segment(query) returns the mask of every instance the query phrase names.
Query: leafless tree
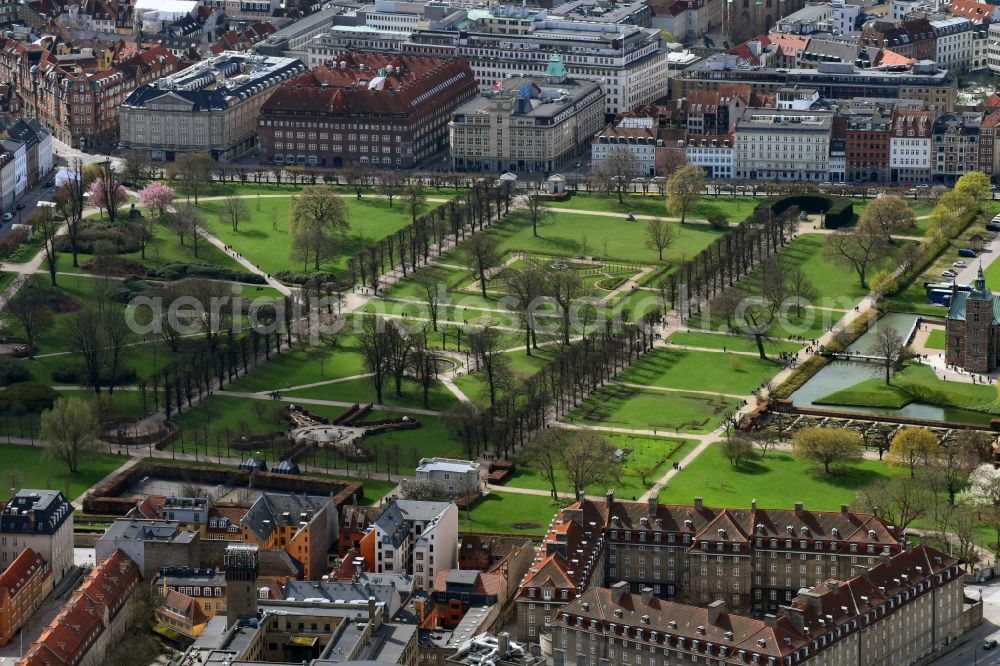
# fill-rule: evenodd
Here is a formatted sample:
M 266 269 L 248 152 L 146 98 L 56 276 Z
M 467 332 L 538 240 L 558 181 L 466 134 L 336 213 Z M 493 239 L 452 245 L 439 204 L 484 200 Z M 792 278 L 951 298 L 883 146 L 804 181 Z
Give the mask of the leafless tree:
M 904 530 L 909 524 L 926 514 L 931 505 L 930 490 L 923 480 L 898 476 L 879 480 L 859 490 L 856 496 L 856 504 L 859 509 L 870 512 L 889 523 Z
M 649 248 L 657 251 L 659 260 L 663 261 L 663 252 L 673 244 L 677 237 L 676 227 L 672 224 L 658 217 L 654 217 L 647 222 L 646 229 L 646 244 Z
M 6 310 L 19 324 L 24 334 L 29 358 L 34 358 L 37 336 L 52 326 L 53 314 L 49 304 L 48 287 L 39 287 L 29 281 L 20 287 L 16 293 L 8 300 Z
M 224 199 L 220 216 L 231 225 L 233 231 L 238 233 L 240 224 L 246 221 L 250 216 L 249 208 L 241 197 L 230 195 Z
M 508 363 L 507 358 L 503 352 L 503 338 L 501 332 L 492 326 L 487 325 L 469 333 L 469 344 L 472 355 L 476 362 L 477 368 L 485 373 L 487 382 L 488 393 L 491 407 L 496 404 L 497 394 L 508 378 Z
M 824 245 L 824 253 L 831 259 L 842 266 L 854 270 L 863 289 L 868 289 L 867 276 L 871 268 L 887 257 L 890 247 L 881 229 L 873 224 L 859 223 L 855 229 L 838 230 L 828 236 Z
M 391 342 L 389 338 L 392 334 L 387 331 L 385 321 L 373 315 L 365 315 L 363 321 L 359 338 L 359 345 L 363 354 L 365 368 L 371 375 L 371 379 L 376 395 L 377 404 L 383 404 L 383 389 L 386 377 L 390 371 Z
M 878 330 L 875 340 L 868 350 L 869 354 L 877 359 L 878 368 L 883 372 L 886 385 L 890 384 L 892 375 L 909 355 L 907 348 L 900 334 L 894 329 L 884 325 Z

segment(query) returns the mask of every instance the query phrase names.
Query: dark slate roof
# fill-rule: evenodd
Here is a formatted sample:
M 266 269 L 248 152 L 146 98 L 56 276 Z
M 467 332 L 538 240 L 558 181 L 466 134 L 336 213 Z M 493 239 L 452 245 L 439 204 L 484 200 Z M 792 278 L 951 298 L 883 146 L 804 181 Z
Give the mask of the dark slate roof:
M 72 516 L 73 507 L 61 492 L 52 490 L 22 489 L 4 508 L 0 520 L 0 532 L 7 533 L 34 534 L 54 534 L 64 522 Z
M 307 522 L 330 501 L 329 497 L 318 496 L 263 493 L 247 512 L 240 523 L 255 533 L 262 541 L 266 541 L 277 525 L 297 525 L 304 520 Z M 306 513 L 308 518 L 302 519 L 301 513 Z M 271 521 L 265 525 L 265 520 Z
M 271 472 L 275 473 L 290 474 L 295 474 L 297 475 L 301 473 L 299 467 L 295 462 L 287 460 L 283 460 L 272 466 Z

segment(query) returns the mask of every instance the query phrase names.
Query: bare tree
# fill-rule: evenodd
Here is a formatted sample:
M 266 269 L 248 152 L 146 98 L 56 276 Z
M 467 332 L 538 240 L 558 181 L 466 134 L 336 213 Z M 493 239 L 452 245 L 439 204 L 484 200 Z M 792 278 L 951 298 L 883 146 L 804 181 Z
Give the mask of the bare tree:
M 314 270 L 319 270 L 322 263 L 332 255 L 336 248 L 334 241 L 348 231 L 349 225 L 346 215 L 346 205 L 331 186 L 307 186 L 293 201 L 290 231 L 293 238 L 293 257 L 302 260 L 306 268 L 312 258 Z
M 103 372 L 106 360 L 106 347 L 101 311 L 95 307 L 88 306 L 72 315 L 65 332 L 69 340 L 71 349 L 82 357 L 87 386 L 91 387 L 97 395 L 101 394 Z
M 731 466 L 738 467 L 751 458 L 753 454 L 753 444 L 746 438 L 739 435 L 724 438 L 720 443 L 722 453 L 730 462 Z
M 394 199 L 398 196 L 405 184 L 405 178 L 400 172 L 394 171 L 382 172 L 376 176 L 378 184 L 378 190 L 388 201 L 390 209 L 392 208 Z
M 587 486 L 603 481 L 613 476 L 620 465 L 614 455 L 615 447 L 602 435 L 594 431 L 582 430 L 573 432 L 571 437 L 565 438 L 560 449 L 560 461 L 568 481 L 572 486 L 574 494 L 578 495 L 585 490 Z
M 19 324 L 24 334 L 29 359 L 34 358 L 37 338 L 39 334 L 46 330 L 53 324 L 53 314 L 48 301 L 48 287 L 36 287 L 32 282 L 28 281 L 20 287 L 16 293 L 7 301 L 6 310 Z
M 550 485 L 550 494 L 553 499 L 558 499 L 557 482 L 562 463 L 561 454 L 565 436 L 572 436 L 573 432 L 556 429 L 547 429 L 540 432 L 525 448 L 524 455 L 527 461 Z
M 429 390 L 437 379 L 439 362 L 438 356 L 430 346 L 425 331 L 412 337 L 412 350 L 410 356 L 410 363 L 415 377 L 422 388 L 423 404 L 424 408 L 429 408 Z
M 584 295 L 584 287 L 581 278 L 575 271 L 569 270 L 556 271 L 549 275 L 543 287 L 544 293 L 555 301 L 559 309 L 561 320 L 562 341 L 565 346 L 570 343 L 570 329 L 573 303 Z
M 54 404 L 52 408 L 43 412 L 41 416 L 41 437 L 45 443 L 45 450 L 47 455 L 64 463 L 71 474 L 75 474 L 84 458 L 95 449 L 100 430 L 96 416 L 88 403 L 80 399 L 71 399 L 59 398 Z
M 390 363 L 391 349 L 390 334 L 386 330 L 385 320 L 373 315 L 364 315 L 359 340 L 359 345 L 363 355 L 365 368 L 371 375 L 371 379 L 376 395 L 376 403 L 383 404 L 383 390 L 385 379 L 390 370 Z
M 180 178 L 182 184 L 182 188 L 187 196 L 188 202 L 194 197 L 194 203 L 197 207 L 199 200 L 199 195 L 211 182 L 211 172 L 214 162 L 208 153 L 183 153 L 167 168 L 167 177 L 172 180 Z
M 487 299 L 488 272 L 499 264 L 500 259 L 497 242 L 492 234 L 481 232 L 473 235 L 465 242 L 464 247 L 465 256 L 467 265 L 473 270 L 480 284 L 482 298 Z
M 684 165 L 675 170 L 667 182 L 668 198 L 668 208 L 672 213 L 681 215 L 681 224 L 686 223 L 686 215 L 697 200 L 703 195 L 705 188 L 705 172 L 701 167 L 694 165 Z
M 441 301 L 447 299 L 448 295 L 443 283 L 444 277 L 443 273 L 436 266 L 428 266 L 414 275 L 416 282 L 419 286 L 424 297 L 424 302 L 427 306 L 433 330 L 438 331 L 438 317 Z
M 659 217 L 655 217 L 648 221 L 646 227 L 646 244 L 649 248 L 657 251 L 659 260 L 663 261 L 663 254 L 664 250 L 670 247 L 677 238 L 677 232 L 674 225 Z
M 634 152 L 627 148 L 613 148 L 598 165 L 597 171 L 600 179 L 608 185 L 610 191 L 616 194 L 619 204 L 623 204 L 625 195 L 632 181 L 640 175 L 641 166 Z
M 891 477 L 879 480 L 859 490 L 856 495 L 856 505 L 861 510 L 870 512 L 889 523 L 904 530 L 909 524 L 926 514 L 931 505 L 930 490 L 922 480 L 900 477 Z
M 477 368 L 486 374 L 488 393 L 491 407 L 495 405 L 498 392 L 508 377 L 507 373 L 508 365 L 507 358 L 503 352 L 503 341 L 502 334 L 494 327 L 487 325 L 469 333 L 469 344 L 472 355 L 476 362 Z
M 877 333 L 875 340 L 869 348 L 868 353 L 877 360 L 878 368 L 883 372 L 886 385 L 890 384 L 892 375 L 901 365 L 910 354 L 900 334 L 894 329 L 887 326 L 882 326 Z
M 230 195 L 224 199 L 220 216 L 231 225 L 233 231 L 238 233 L 240 224 L 247 220 L 250 216 L 249 208 L 241 197 Z
M 818 296 L 818 292 L 816 288 L 809 279 L 805 271 L 798 267 L 793 267 L 786 271 L 786 279 L 785 281 L 788 295 L 795 300 L 796 315 L 801 316 L 803 303 L 807 305 Z
M 532 228 L 533 236 L 538 237 L 538 225 L 547 217 L 551 214 L 541 193 L 541 183 L 535 179 L 528 182 L 528 192 L 524 198 L 524 205 L 532 224 Z
M 838 230 L 828 236 L 824 245 L 824 253 L 832 260 L 840 265 L 854 270 L 863 289 L 868 289 L 867 276 L 870 269 L 888 256 L 889 245 L 881 229 L 873 224 L 859 223 L 856 228 L 849 230 Z

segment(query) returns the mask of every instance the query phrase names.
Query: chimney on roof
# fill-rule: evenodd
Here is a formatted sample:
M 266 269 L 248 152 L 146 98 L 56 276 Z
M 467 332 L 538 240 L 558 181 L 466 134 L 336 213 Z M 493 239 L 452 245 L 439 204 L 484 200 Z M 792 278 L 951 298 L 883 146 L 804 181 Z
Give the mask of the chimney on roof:
M 847 515 L 849 511 L 849 505 L 847 504 L 841 504 L 840 510 L 843 515 Z
M 643 604 L 648 606 L 651 602 L 653 597 L 653 588 L 648 586 L 643 586 L 640 591 Z
M 700 496 L 696 496 L 694 499 L 694 509 L 697 511 L 701 511 L 704 507 L 703 502 L 703 498 Z
M 508 632 L 500 632 L 498 635 L 498 644 L 497 649 L 499 658 L 504 659 L 507 655 L 509 651 L 510 635 Z
M 620 604 L 629 593 L 629 584 L 624 581 L 619 581 L 611 586 L 612 600 Z
M 805 625 L 804 618 L 804 610 L 793 606 L 781 606 L 780 609 L 787 617 L 794 628 L 800 633 L 804 633 L 803 629 Z M 767 621 L 766 616 L 764 621 Z
M 708 623 L 714 626 L 718 624 L 718 621 L 721 615 L 727 613 L 726 601 L 720 599 L 715 601 L 714 601 L 708 605 Z
M 614 502 L 614 493 L 613 489 L 609 489 L 606 494 L 606 506 L 609 510 L 611 508 Z
M 821 595 L 806 589 L 800 589 L 798 596 L 799 598 L 809 604 L 810 608 L 817 614 L 822 614 L 822 600 Z
M 796 514 L 800 514 L 803 512 L 804 508 L 804 503 L 800 501 L 799 501 L 795 503 L 795 512 Z
M 772 627 L 776 626 L 777 620 L 777 615 L 768 613 L 770 614 L 764 614 L 763 619 L 768 626 Z
M 648 503 L 648 514 L 651 519 L 657 515 L 658 503 L 658 493 L 656 490 L 652 490 L 647 501 Z
M 369 622 L 374 622 L 376 613 L 376 598 L 373 596 L 369 596 L 368 601 L 368 614 Z

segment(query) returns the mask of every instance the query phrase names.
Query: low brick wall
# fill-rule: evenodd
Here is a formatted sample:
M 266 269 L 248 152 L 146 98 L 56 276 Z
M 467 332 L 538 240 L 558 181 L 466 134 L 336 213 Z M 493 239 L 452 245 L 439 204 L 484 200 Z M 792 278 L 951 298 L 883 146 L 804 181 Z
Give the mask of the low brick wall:
M 942 421 L 894 415 L 887 415 L 841 410 L 797 406 L 787 399 L 776 399 L 769 401 L 770 409 L 785 413 L 854 420 L 863 420 L 879 422 L 894 423 L 932 428 L 945 428 L 969 430 L 987 430 L 1000 431 L 1000 419 L 991 419 L 989 426 L 962 422 Z

